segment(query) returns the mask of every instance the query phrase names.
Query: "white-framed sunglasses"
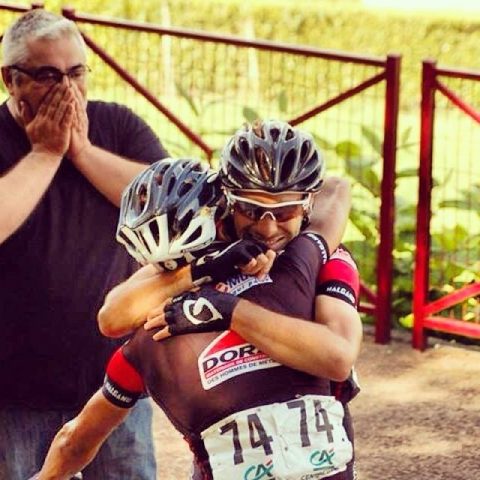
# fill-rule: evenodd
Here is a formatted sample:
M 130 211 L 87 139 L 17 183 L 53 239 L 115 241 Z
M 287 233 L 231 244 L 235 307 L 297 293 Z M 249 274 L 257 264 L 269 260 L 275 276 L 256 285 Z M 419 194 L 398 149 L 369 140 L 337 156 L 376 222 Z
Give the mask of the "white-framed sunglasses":
M 288 221 L 298 216 L 302 216 L 309 208 L 311 202 L 312 194 L 307 194 L 303 199 L 274 203 L 264 203 L 237 195 L 227 190 L 226 196 L 229 207 L 234 211 L 253 221 L 260 221 L 268 215 L 275 221 L 280 223 Z

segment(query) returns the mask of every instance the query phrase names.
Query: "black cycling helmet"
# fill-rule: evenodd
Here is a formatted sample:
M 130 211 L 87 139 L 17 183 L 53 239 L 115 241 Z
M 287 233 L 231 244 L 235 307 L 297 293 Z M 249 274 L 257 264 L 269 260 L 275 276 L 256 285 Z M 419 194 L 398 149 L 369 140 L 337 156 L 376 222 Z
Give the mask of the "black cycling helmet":
M 312 193 L 318 191 L 322 184 L 325 165 L 322 154 L 317 148 L 311 135 L 290 125 L 285 122 L 277 120 L 268 120 L 248 125 L 234 134 L 225 147 L 221 155 L 221 172 L 223 185 L 228 189 L 239 190 L 259 190 L 271 193 L 299 192 L 306 193 Z
M 216 238 L 216 222 L 223 214 L 222 201 L 223 195 L 217 173 L 196 160 L 188 159 L 164 159 L 153 164 L 135 178 L 123 193 L 117 232 L 117 239 L 137 261 L 143 264 L 152 263 L 162 268 L 172 270 L 189 262 L 196 258 L 194 252 L 207 246 Z

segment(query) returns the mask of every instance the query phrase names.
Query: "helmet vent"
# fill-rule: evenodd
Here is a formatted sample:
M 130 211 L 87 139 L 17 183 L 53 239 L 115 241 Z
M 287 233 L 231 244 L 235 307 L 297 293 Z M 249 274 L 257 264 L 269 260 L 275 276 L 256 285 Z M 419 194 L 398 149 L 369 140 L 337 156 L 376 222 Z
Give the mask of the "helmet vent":
M 296 153 L 295 149 L 290 149 L 286 156 L 285 155 L 284 160 L 281 166 L 280 177 L 280 182 L 286 182 L 289 178 L 295 169 Z
M 290 128 L 289 128 L 286 133 L 285 138 L 287 140 L 291 140 L 295 135 L 294 131 Z
M 158 245 L 160 241 L 160 234 L 157 222 L 154 220 L 149 223 L 149 228 L 150 232 L 152 235 L 156 244 Z
M 273 128 L 275 129 L 271 129 L 270 134 L 272 138 L 273 142 L 277 143 L 278 140 L 280 135 L 280 130 L 277 128 Z
M 201 205 L 206 205 L 210 203 L 211 201 L 211 194 L 209 190 L 209 188 L 202 188 L 202 189 L 198 196 L 198 203 Z
M 158 174 L 155 177 L 155 181 L 157 185 L 161 185 L 163 181 L 163 172 Z
M 202 231 L 201 227 L 197 227 L 188 238 L 185 243 L 188 244 L 195 241 L 196 240 L 200 237 Z
M 144 208 L 147 201 L 148 194 L 146 185 L 142 184 L 139 188 L 138 196 L 139 208 L 141 212 Z
M 192 189 L 192 184 L 190 183 L 185 182 L 179 187 L 178 193 L 179 197 L 184 196 Z
M 185 231 L 192 220 L 194 215 L 194 213 L 192 210 L 188 210 L 188 211 L 183 217 L 178 220 L 178 227 L 177 232 L 181 232 Z
M 250 156 L 249 155 L 249 150 L 250 150 L 248 141 L 244 138 L 242 136 L 239 140 L 239 148 L 242 154 L 246 157 Z M 232 147 L 232 155 L 234 155 L 236 153 L 234 149 Z
M 171 194 L 173 189 L 175 185 L 176 179 L 173 177 L 172 176 L 169 180 L 167 187 L 166 185 L 167 195 L 169 195 Z
M 177 223 L 176 217 L 177 219 L 177 208 L 173 207 L 167 212 L 167 217 L 168 225 L 175 226 L 176 226 L 178 222 Z
M 257 163 L 258 169 L 259 174 L 262 181 L 270 181 L 271 179 L 270 163 L 267 155 L 263 148 L 259 147 L 255 147 L 255 158 Z
M 305 159 L 307 156 L 309 152 L 311 147 L 311 143 L 307 140 L 302 143 L 302 144 L 300 156 L 301 159 Z
M 315 171 L 302 181 L 302 184 L 309 185 L 316 185 L 317 190 L 320 187 L 323 182 L 319 175 L 319 173 Z

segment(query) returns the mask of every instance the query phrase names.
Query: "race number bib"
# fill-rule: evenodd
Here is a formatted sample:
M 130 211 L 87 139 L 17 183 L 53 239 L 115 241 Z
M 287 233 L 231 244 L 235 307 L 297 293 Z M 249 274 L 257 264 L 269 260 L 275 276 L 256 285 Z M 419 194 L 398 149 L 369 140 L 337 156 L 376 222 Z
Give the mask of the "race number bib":
M 249 480 L 263 479 L 282 480 L 321 479 L 345 470 L 348 462 L 352 459 L 353 449 L 342 423 L 344 415 L 343 405 L 330 396 L 306 395 L 285 402 L 272 404 L 237 412 L 211 426 L 201 433 L 208 455 L 214 479 Z

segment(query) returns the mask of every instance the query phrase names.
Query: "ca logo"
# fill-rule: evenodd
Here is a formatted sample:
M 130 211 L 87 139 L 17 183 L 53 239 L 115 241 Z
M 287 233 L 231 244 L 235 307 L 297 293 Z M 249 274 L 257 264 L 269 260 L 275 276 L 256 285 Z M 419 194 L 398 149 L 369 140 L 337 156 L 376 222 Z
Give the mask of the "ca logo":
M 183 304 L 183 312 L 185 316 L 192 324 L 197 325 L 210 322 L 217 320 L 222 320 L 223 318 L 219 311 L 214 307 L 210 301 L 203 297 L 199 297 L 198 299 L 194 300 L 186 300 Z
M 311 464 L 315 467 L 314 470 L 317 470 L 333 466 L 332 460 L 335 455 L 334 449 L 330 451 L 322 450 L 323 451 L 315 450 L 310 457 Z
M 271 472 L 273 468 L 273 463 L 270 459 L 266 464 L 262 464 L 254 465 L 250 466 L 246 471 L 244 476 L 244 480 L 259 480 L 267 478 L 270 480 L 275 480 L 274 476 Z

